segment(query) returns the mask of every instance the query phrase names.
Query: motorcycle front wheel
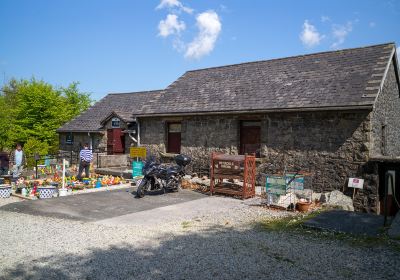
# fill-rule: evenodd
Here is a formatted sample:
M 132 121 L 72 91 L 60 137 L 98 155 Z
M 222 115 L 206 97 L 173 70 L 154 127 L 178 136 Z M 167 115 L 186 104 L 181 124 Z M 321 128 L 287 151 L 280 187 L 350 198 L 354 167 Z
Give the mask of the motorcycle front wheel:
M 145 196 L 145 193 L 148 188 L 148 186 L 149 182 L 145 179 L 143 179 L 140 183 L 137 189 L 136 193 L 136 197 L 141 198 Z

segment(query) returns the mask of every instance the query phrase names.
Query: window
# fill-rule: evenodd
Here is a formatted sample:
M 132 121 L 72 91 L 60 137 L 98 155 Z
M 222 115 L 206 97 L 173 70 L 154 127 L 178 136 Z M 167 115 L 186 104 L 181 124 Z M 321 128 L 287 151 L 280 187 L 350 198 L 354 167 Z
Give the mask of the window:
M 386 125 L 382 125 L 381 130 L 381 153 L 382 155 L 386 155 L 387 140 L 387 136 L 386 134 L 387 132 Z
M 74 140 L 73 134 L 72 133 L 68 133 L 66 136 L 66 144 L 71 145 L 73 144 Z
M 181 149 L 181 123 L 168 123 L 167 140 L 167 151 L 168 153 L 172 153 L 179 154 Z
M 111 125 L 112 128 L 120 128 L 120 119 L 118 118 L 112 118 Z
M 240 154 L 256 154 L 257 157 L 260 157 L 260 152 L 261 146 L 260 142 L 261 128 L 261 121 L 241 121 L 240 126 Z

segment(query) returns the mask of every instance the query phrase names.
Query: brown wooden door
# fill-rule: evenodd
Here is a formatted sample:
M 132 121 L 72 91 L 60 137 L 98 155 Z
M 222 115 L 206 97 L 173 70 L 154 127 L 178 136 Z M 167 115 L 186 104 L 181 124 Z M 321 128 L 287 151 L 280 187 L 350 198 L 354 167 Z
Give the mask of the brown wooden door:
M 107 153 L 108 155 L 112 155 L 113 153 L 113 148 L 114 144 L 113 139 L 113 129 L 108 129 L 107 132 Z
M 107 129 L 107 153 L 110 154 L 120 154 L 124 152 L 123 142 L 122 139 L 123 135 L 122 130 L 121 128 L 115 128 L 111 129 Z
M 258 157 L 260 154 L 260 146 L 261 148 L 260 141 L 261 129 L 260 122 L 258 121 L 243 121 L 241 122 L 240 131 L 240 154 L 251 154 L 255 153 Z
M 181 123 L 169 123 L 168 126 L 168 130 L 167 147 L 167 151 L 168 153 L 172 153 L 179 154 L 181 149 Z

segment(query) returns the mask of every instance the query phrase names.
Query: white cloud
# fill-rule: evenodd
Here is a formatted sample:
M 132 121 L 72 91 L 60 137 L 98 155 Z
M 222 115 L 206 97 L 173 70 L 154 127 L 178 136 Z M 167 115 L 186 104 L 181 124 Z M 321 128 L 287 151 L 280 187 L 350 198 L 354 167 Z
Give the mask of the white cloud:
M 196 18 L 197 25 L 199 32 L 192 42 L 188 44 L 185 54 L 185 58 L 193 58 L 197 59 L 201 57 L 210 53 L 214 48 L 216 42 L 221 31 L 222 26 L 219 17 L 217 13 L 211 10 L 206 12 L 200 13 Z
M 302 42 L 305 46 L 310 48 L 311 47 L 317 46 L 324 37 L 324 36 L 319 33 L 315 27 L 308 22 L 306 19 L 303 25 L 303 29 L 300 35 L 300 38 Z
M 322 22 L 326 22 L 331 21 L 330 17 L 326 16 L 321 16 L 321 20 Z
M 178 16 L 174 14 L 168 14 L 165 20 L 161 20 L 159 23 L 158 27 L 159 31 L 159 36 L 166 37 L 173 34 L 178 34 L 178 36 L 181 31 L 185 30 L 186 26 L 184 22 L 178 20 Z
M 170 8 L 179 8 L 177 9 L 182 10 L 185 12 L 189 14 L 193 13 L 193 9 L 183 5 L 180 1 L 176 0 L 161 0 L 160 4 L 155 8 L 157 9 Z
M 376 26 L 376 23 L 374 22 L 370 22 L 369 24 L 369 28 L 370 27 L 372 28 Z
M 335 41 L 331 46 L 331 48 L 336 48 L 342 44 L 343 44 L 345 40 L 349 33 L 353 30 L 353 26 L 352 22 L 349 22 L 345 25 L 336 25 L 338 24 L 333 25 L 332 30 L 332 34 Z

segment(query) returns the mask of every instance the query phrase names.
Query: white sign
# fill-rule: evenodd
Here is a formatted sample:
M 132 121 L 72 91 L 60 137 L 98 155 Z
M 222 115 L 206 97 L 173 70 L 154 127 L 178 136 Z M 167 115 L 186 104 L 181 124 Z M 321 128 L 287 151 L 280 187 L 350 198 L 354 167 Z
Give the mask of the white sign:
M 364 179 L 354 178 L 349 178 L 348 187 L 352 188 L 363 189 Z

